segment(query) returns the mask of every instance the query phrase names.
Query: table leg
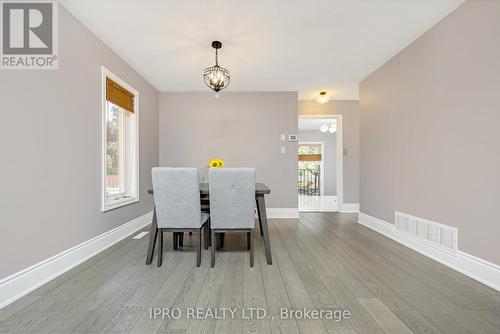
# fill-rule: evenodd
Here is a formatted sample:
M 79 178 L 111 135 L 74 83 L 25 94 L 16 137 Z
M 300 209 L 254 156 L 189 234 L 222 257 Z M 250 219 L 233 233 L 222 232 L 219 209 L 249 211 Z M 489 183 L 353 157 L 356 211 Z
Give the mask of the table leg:
M 265 249 L 266 256 L 267 262 L 270 266 L 272 264 L 272 260 L 270 243 L 268 227 L 267 216 L 265 202 L 264 195 L 258 195 L 256 199 L 257 203 L 257 207 L 259 219 L 261 223 L 261 229 L 263 233 Z
M 154 209 L 153 213 L 153 217 L 150 230 L 150 235 L 149 239 L 147 255 L 146 260 L 146 265 L 148 265 L 152 263 L 152 259 L 153 259 L 155 245 L 157 237 L 158 231 L 157 225 L 156 210 Z
M 257 208 L 258 217 L 259 225 L 259 229 L 261 236 L 263 235 L 262 222 L 261 217 L 259 211 L 259 203 L 256 197 L 257 206 L 256 204 Z
M 178 232 L 174 232 L 172 233 L 173 239 L 173 250 L 177 250 L 179 246 L 179 237 Z

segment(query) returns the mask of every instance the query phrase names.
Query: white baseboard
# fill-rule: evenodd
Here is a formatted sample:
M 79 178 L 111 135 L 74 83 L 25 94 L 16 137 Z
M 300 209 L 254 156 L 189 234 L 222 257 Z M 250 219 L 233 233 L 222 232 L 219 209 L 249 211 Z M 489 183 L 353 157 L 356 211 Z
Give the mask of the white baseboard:
M 118 227 L 89 240 L 29 267 L 12 275 L 0 280 L 0 309 L 4 307 L 37 288 L 62 274 L 114 244 L 134 233 L 152 222 L 152 212 L 148 213 Z
M 427 243 L 421 242 L 416 239 L 408 237 L 400 233 L 394 232 L 394 225 L 366 214 L 360 212 L 358 216 L 358 222 L 363 225 L 388 237 L 416 251 L 441 263 L 478 281 L 500 292 L 500 266 L 461 251 L 456 256 L 442 250 Z
M 299 212 L 298 208 L 267 208 L 266 210 L 267 214 L 267 218 L 299 218 Z
M 342 213 L 358 213 L 359 211 L 359 207 L 360 207 L 359 203 L 343 203 L 339 211 Z

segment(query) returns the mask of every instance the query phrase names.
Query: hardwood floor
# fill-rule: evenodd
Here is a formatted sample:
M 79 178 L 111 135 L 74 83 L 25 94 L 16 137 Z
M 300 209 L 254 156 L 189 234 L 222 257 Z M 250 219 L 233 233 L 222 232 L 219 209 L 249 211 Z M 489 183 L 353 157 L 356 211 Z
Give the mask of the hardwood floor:
M 256 249 L 255 268 L 249 268 L 249 254 L 246 248 L 245 233 L 226 235 L 225 249 L 216 253 L 216 268 L 210 269 L 209 252 L 204 250 L 201 269 L 195 267 L 196 235 L 186 236 L 182 251 L 172 251 L 171 236 L 165 240 L 163 267 L 144 265 L 148 237 L 138 240 L 126 239 L 24 297 L 0 311 L 0 333 L 256 333 L 500 333 L 500 293 L 448 268 L 356 223 L 357 216 L 353 214 L 307 213 L 297 219 L 269 219 L 274 265 L 267 265 L 262 241 L 257 229 L 254 237 Z M 299 310 L 338 310 L 351 312 L 349 319 L 281 319 L 281 308 Z M 211 309 L 236 308 L 235 318 L 194 320 L 186 316 L 189 308 Z M 150 316 L 155 308 L 179 308 L 183 315 L 177 320 Z M 268 315 L 261 319 L 254 317 L 242 318 L 241 312 L 253 308 L 264 308 Z

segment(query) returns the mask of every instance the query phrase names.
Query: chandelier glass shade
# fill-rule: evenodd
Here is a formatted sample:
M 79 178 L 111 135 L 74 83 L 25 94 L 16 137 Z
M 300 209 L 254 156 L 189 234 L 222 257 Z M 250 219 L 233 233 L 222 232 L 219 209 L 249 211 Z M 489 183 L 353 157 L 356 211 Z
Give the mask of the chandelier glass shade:
M 216 93 L 216 97 L 218 92 L 222 90 L 228 86 L 230 81 L 230 74 L 228 70 L 218 65 L 218 49 L 222 48 L 222 43 L 218 41 L 213 41 L 212 46 L 215 50 L 215 65 L 207 68 L 203 71 L 203 76 L 205 84 Z

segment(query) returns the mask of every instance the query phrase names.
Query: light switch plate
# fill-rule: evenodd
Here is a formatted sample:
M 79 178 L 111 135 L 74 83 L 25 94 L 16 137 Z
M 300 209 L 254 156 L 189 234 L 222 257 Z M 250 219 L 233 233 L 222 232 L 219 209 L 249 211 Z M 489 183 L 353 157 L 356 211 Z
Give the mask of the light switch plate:
M 286 139 L 286 135 L 285 134 L 281 134 L 280 136 L 280 140 L 283 141 L 287 140 Z
M 286 150 L 284 146 L 281 146 L 280 150 L 281 152 L 281 154 L 285 154 Z

